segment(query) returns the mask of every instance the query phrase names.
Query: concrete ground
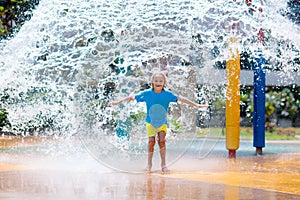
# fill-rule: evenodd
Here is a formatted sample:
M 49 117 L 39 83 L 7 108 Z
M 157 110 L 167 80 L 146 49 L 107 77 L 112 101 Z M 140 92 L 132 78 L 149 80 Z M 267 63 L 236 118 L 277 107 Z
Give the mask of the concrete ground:
M 252 152 L 251 141 L 241 141 L 241 146 L 237 153 L 237 159 L 228 159 L 227 151 L 224 147 L 224 141 L 218 141 L 210 153 L 203 156 L 196 152 L 194 147 L 198 143 L 194 143 L 184 155 L 170 166 L 170 173 L 162 175 L 159 170 L 155 170 L 150 173 L 126 173 L 113 170 L 96 161 L 80 144 L 76 139 L 63 140 L 39 138 L 18 138 L 5 136 L 0 138 L 0 199 L 66 199 L 70 200 L 77 199 L 195 199 L 300 199 L 300 143 L 296 142 L 268 141 L 263 156 L 257 156 Z

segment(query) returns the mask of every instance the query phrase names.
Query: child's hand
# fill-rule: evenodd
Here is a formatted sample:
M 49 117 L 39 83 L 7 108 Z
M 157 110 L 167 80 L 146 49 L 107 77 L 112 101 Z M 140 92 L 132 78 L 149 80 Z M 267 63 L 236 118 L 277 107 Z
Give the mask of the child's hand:
M 111 106 L 118 105 L 124 102 L 128 102 L 135 99 L 135 97 L 133 96 L 129 96 L 125 98 L 117 101 L 113 101 L 108 103 L 107 106 Z
M 208 108 L 210 106 L 208 105 L 204 105 L 198 104 L 198 108 Z
M 116 102 L 110 102 L 106 105 L 109 106 L 113 106 L 119 104 Z

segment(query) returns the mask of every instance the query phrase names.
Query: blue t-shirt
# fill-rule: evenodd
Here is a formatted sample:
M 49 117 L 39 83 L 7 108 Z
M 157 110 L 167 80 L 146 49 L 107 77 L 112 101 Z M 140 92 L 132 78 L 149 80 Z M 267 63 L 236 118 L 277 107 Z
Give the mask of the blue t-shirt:
M 146 103 L 147 113 L 145 121 L 151 124 L 155 127 L 159 127 L 163 125 L 168 123 L 167 120 L 167 113 L 170 101 L 171 102 L 177 102 L 178 96 L 166 89 L 163 89 L 161 93 L 155 93 L 153 89 L 152 88 L 141 92 L 135 96 L 136 101 L 139 102 L 144 102 Z

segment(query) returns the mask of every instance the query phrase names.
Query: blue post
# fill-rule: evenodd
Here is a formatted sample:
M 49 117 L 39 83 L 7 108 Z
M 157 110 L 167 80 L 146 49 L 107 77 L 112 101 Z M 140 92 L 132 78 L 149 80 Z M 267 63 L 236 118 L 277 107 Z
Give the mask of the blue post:
M 258 154 L 262 154 L 262 148 L 265 147 L 265 98 L 266 76 L 266 72 L 265 65 L 266 61 L 261 51 L 255 51 L 255 55 L 253 68 L 254 72 L 254 94 L 253 98 L 254 104 L 253 128 L 253 146 L 256 147 L 256 153 Z

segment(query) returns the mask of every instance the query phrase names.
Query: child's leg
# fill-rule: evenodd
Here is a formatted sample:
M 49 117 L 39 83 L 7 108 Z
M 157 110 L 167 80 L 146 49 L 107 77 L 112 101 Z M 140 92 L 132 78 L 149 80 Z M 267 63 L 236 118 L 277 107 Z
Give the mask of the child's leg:
M 153 136 L 149 137 L 148 138 L 148 163 L 147 170 L 150 171 L 152 166 L 152 160 L 154 151 L 155 141 L 155 137 Z
M 165 140 L 166 132 L 162 131 L 161 131 L 159 132 L 158 133 L 158 143 L 160 150 L 161 161 L 161 165 L 162 169 L 165 168 L 166 168 L 166 145 Z

